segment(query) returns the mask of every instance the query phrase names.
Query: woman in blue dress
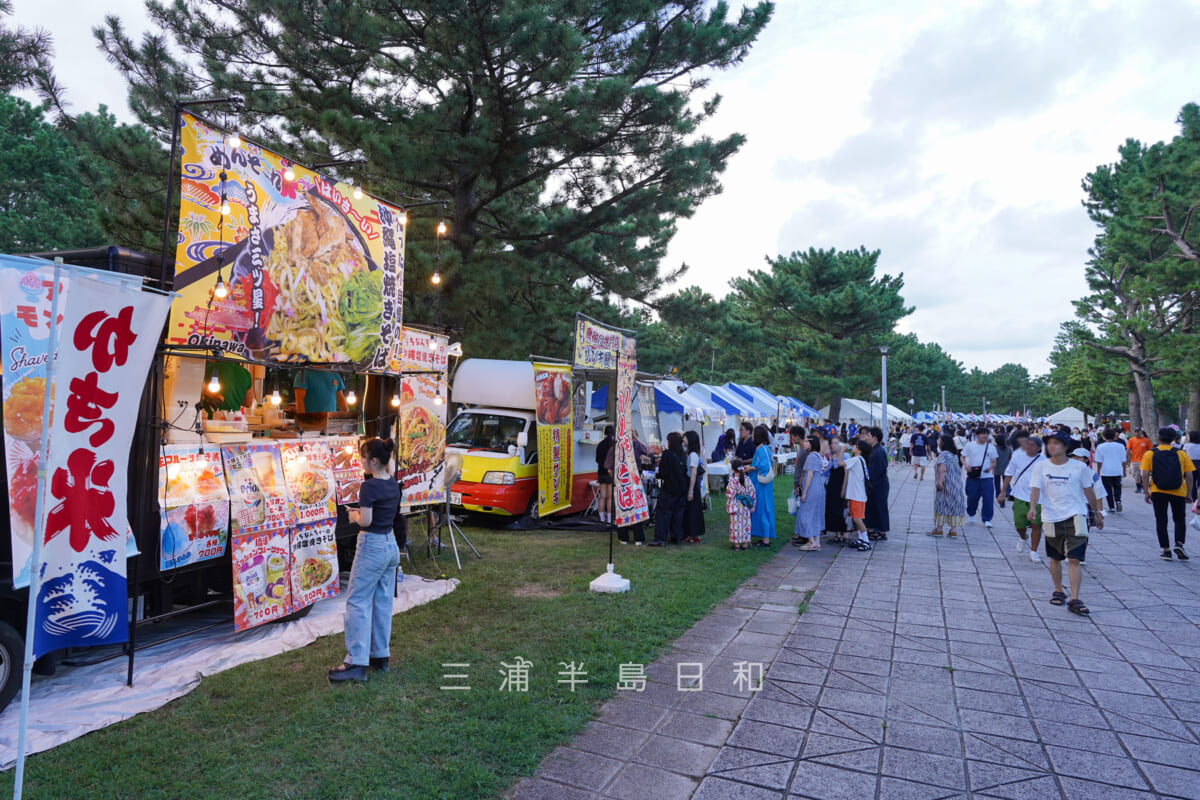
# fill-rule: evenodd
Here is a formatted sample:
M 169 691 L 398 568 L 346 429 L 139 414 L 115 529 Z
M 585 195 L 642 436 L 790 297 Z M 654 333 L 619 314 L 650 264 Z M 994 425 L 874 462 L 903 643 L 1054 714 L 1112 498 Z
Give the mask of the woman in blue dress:
M 795 470 L 794 492 L 798 502 L 793 541 L 801 550 L 810 551 L 820 550 L 822 532 L 825 526 L 826 494 L 824 473 L 825 462 L 820 452 L 821 441 L 815 436 L 810 436 L 798 452 Z
M 754 478 L 754 484 L 756 491 L 756 505 L 752 518 L 752 537 L 758 537 L 755 547 L 770 547 L 775 535 L 775 508 L 773 490 L 774 467 L 770 444 L 770 435 L 766 426 L 760 425 L 753 429 L 753 440 L 755 448 L 752 465 L 748 471 Z

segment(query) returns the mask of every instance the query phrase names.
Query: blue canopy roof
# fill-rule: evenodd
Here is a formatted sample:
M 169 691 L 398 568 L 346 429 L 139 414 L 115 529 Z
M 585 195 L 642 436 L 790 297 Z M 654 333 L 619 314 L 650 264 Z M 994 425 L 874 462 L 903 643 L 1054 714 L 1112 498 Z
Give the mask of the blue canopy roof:
M 708 394 L 714 404 L 724 409 L 727 413 L 747 417 L 758 417 L 762 415 L 750 402 L 740 395 L 725 388 L 696 383 L 691 388 L 697 388 Z
M 819 419 L 821 416 L 818 411 L 805 403 L 795 398 L 788 397 L 787 399 L 791 401 L 794 407 L 802 416 L 815 419 Z
M 751 403 L 760 417 L 777 416 L 779 403 L 775 397 L 756 387 L 746 386 L 729 381 L 723 388 L 744 398 Z
M 656 387 L 655 389 L 657 408 L 660 413 L 685 413 L 685 408 L 678 395 L 674 396 Z

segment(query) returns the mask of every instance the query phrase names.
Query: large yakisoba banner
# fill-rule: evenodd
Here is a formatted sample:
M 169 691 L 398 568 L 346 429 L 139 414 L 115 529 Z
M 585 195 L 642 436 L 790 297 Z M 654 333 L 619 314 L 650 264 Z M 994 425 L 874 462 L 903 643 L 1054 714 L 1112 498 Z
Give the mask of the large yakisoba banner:
M 302 363 L 354 363 L 369 371 L 385 371 L 400 347 L 405 220 L 402 210 L 365 194 L 355 200 L 354 188 L 297 165 L 247 140 L 232 148 L 228 134 L 189 114 L 181 114 L 182 184 L 174 289 L 181 295 L 172 307 L 168 343 L 215 348 L 254 359 Z M 219 270 L 230 291 L 223 299 L 213 295 Z

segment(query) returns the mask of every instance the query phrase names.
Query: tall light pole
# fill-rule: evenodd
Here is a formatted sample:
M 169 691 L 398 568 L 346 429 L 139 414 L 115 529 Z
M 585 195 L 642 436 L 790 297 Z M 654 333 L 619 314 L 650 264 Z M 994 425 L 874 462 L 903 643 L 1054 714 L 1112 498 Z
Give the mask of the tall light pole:
M 940 385 L 941 390 L 942 406 L 941 408 L 943 420 L 944 423 L 947 411 L 946 406 L 946 401 L 945 392 L 946 388 L 945 385 Z
M 988 403 L 985 395 L 981 398 L 982 402 L 983 414 L 985 419 L 984 420 L 986 423 L 987 407 Z
M 881 428 L 884 435 L 882 443 L 886 449 L 888 438 L 888 407 L 887 384 L 887 364 L 888 346 L 884 345 L 879 348 L 881 355 L 881 411 L 882 423 Z

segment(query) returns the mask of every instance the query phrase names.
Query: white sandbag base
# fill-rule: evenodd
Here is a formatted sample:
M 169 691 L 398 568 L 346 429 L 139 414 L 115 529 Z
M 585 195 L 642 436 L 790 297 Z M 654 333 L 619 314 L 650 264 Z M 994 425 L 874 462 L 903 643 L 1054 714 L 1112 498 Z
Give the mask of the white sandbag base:
M 193 690 L 205 676 L 303 647 L 322 637 L 343 631 L 344 595 L 319 601 L 305 618 L 282 624 L 269 624 L 241 632 L 232 631 L 232 619 L 226 632 L 214 629 L 151 647 L 136 654 L 133 688 L 126 687 L 127 658 L 121 657 L 90 666 L 60 667 L 55 677 L 34 676 L 29 715 L 28 752 L 38 753 L 143 712 L 154 710 Z M 453 591 L 459 583 L 456 579 L 428 581 L 409 575 L 399 588 L 392 613 L 398 613 L 432 601 Z M 16 763 L 20 699 L 19 695 L 0 716 L 0 769 L 11 769 Z

